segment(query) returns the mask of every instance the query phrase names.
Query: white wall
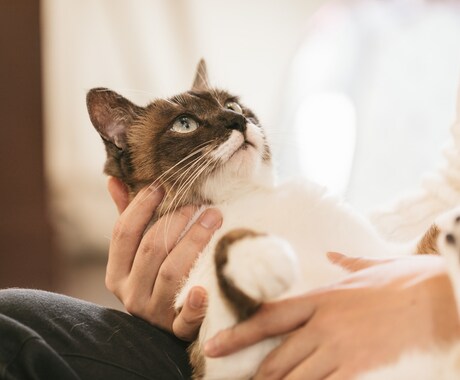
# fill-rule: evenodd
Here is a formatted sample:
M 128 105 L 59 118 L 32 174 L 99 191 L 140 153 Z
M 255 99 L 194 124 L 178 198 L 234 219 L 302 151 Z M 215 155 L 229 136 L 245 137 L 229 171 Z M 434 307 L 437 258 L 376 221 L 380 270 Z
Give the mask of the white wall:
M 202 57 L 206 58 L 211 77 L 215 83 L 241 95 L 244 101 L 254 109 L 267 127 L 273 127 L 278 120 L 288 66 L 297 47 L 303 39 L 306 25 L 310 15 L 323 0 L 236 0 L 230 1 L 210 0 L 43 0 L 42 5 L 47 166 L 51 190 L 51 197 L 61 244 L 70 254 L 97 250 L 105 252 L 116 215 L 105 187 L 105 178 L 102 174 L 105 151 L 86 114 L 85 94 L 92 87 L 105 86 L 118 91 L 139 104 L 145 104 L 152 98 L 171 95 L 187 89 L 191 82 L 196 62 Z
M 103 145 L 88 119 L 85 103 L 86 91 L 95 86 L 109 87 L 142 105 L 153 98 L 167 96 L 186 90 L 190 86 L 196 64 L 201 57 L 206 58 L 212 82 L 239 95 L 258 115 L 276 142 L 275 153 L 281 160 L 281 171 L 286 175 L 298 174 L 306 167 L 305 175 L 338 169 L 325 178 L 359 208 L 368 209 L 418 186 L 423 173 L 437 167 L 441 157 L 441 147 L 448 136 L 449 125 L 454 121 L 455 96 L 460 68 L 459 26 L 460 8 L 458 2 L 449 0 L 421 0 L 384 2 L 377 0 L 235 0 L 231 2 L 217 0 L 42 0 L 44 58 L 45 120 L 47 131 L 47 165 L 54 213 L 62 247 L 69 254 L 97 252 L 105 254 L 116 213 L 107 193 L 102 169 L 105 156 Z M 307 144 L 301 144 L 294 130 L 295 120 L 306 99 L 315 99 L 298 120 L 315 120 L 307 134 Z M 334 128 L 349 127 L 349 132 L 324 134 L 322 144 L 318 133 L 322 113 Z M 347 135 L 352 145 L 341 153 L 327 145 L 329 135 L 340 145 Z M 312 155 L 298 153 L 319 145 L 326 145 Z M 339 108 L 349 104 L 340 115 L 333 106 L 334 98 Z M 335 96 L 337 91 L 348 96 L 345 103 Z M 348 114 L 350 123 L 334 124 Z M 310 17 L 321 4 L 327 5 L 314 17 Z M 303 165 L 299 161 L 300 157 L 310 161 Z

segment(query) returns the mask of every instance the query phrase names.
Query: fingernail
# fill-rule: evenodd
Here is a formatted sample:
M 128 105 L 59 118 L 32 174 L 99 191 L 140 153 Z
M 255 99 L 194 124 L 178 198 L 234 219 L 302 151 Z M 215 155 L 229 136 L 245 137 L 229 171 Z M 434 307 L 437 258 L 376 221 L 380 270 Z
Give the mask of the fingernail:
M 194 309 L 200 309 L 203 307 L 204 303 L 204 298 L 201 292 L 192 290 L 188 301 L 189 306 Z
M 220 212 L 214 209 L 208 209 L 201 215 L 200 220 L 200 224 L 204 227 L 208 229 L 212 229 L 219 225 L 221 223 L 222 219 Z
M 335 262 L 345 257 L 346 256 L 342 254 L 337 252 L 327 252 L 327 256 L 330 261 Z

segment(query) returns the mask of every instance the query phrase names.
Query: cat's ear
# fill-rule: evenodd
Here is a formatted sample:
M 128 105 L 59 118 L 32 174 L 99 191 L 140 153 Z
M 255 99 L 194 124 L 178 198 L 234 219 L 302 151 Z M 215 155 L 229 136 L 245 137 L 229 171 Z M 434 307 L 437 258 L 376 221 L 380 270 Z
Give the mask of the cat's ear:
M 105 88 L 94 88 L 87 93 L 87 106 L 90 118 L 92 123 L 103 139 L 107 142 L 114 144 L 117 148 L 122 150 L 126 148 L 126 138 L 127 130 L 134 120 L 142 114 L 143 107 L 137 106 L 117 93 Z
M 209 89 L 209 83 L 207 71 L 206 63 L 204 59 L 201 59 L 198 64 L 196 71 L 195 78 L 192 87 L 192 91 L 203 91 Z

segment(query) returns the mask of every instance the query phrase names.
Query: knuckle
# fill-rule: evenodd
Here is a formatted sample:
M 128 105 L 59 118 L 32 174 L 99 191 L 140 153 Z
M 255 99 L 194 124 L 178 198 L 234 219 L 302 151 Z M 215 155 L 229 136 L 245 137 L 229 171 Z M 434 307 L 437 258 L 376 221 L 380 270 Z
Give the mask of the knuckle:
M 168 248 L 166 240 L 164 239 L 162 235 L 154 234 L 154 236 L 149 235 L 145 235 L 140 245 L 138 250 L 138 254 L 145 255 L 150 255 L 153 253 L 156 255 L 163 253 L 165 254 L 168 253 Z
M 204 317 L 203 313 L 194 313 L 190 311 L 183 311 L 179 316 L 182 320 L 183 324 L 187 325 L 188 326 L 195 326 L 199 325 Z
M 174 221 L 181 224 L 186 225 L 190 220 L 193 215 L 194 210 L 194 206 L 185 206 L 173 213 L 172 218 L 174 218 Z
M 173 331 L 175 336 L 180 339 L 186 341 L 192 340 L 197 336 L 198 332 L 198 325 L 194 324 L 187 323 L 183 318 L 182 320 L 178 319 L 177 318 L 173 325 Z
M 176 337 L 177 338 L 181 340 L 186 341 L 190 340 L 190 336 L 187 333 L 187 332 L 176 326 L 173 326 L 173 333 Z
M 261 376 L 265 379 L 269 379 L 278 378 L 278 373 L 280 366 L 273 360 L 269 357 L 262 363 L 258 371 Z
M 157 251 L 155 243 L 149 240 L 143 240 L 139 247 L 137 252 L 136 255 L 144 256 L 148 256 L 148 255 L 153 253 Z
M 138 315 L 142 314 L 142 308 L 138 301 L 137 297 L 134 297 L 131 295 L 122 300 L 126 310 L 131 314 L 136 315 Z
M 176 281 L 176 274 L 174 270 L 166 265 L 162 265 L 159 271 L 158 276 L 160 280 L 166 283 L 172 283 Z
M 129 232 L 127 226 L 122 217 L 120 217 L 116 222 L 113 228 L 112 233 L 112 241 L 116 243 L 125 239 L 129 234 Z
M 177 323 L 173 325 L 173 331 L 175 336 L 180 339 L 185 341 L 191 339 L 192 337 L 190 333 L 183 325 Z
M 203 227 L 199 225 L 194 225 L 190 230 L 187 236 L 193 244 L 194 244 L 198 247 L 203 248 L 209 241 L 213 233 L 211 230 L 206 229 Z
M 111 275 L 107 274 L 106 273 L 105 280 L 105 285 L 107 289 L 111 292 L 115 294 L 117 290 L 117 286 L 116 283 Z

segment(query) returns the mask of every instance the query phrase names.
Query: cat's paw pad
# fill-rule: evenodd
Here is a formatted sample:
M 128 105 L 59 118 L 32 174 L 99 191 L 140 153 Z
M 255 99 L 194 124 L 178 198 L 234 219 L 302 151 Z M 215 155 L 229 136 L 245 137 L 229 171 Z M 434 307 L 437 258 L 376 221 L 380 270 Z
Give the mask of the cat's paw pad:
M 225 257 L 226 262 L 221 268 L 221 274 L 234 286 L 250 298 L 258 303 L 275 299 L 290 289 L 299 276 L 296 256 L 291 247 L 286 241 L 275 236 L 260 234 L 247 230 L 239 230 L 231 232 L 222 238 L 220 243 L 227 241 L 227 244 L 219 244 L 217 248 L 216 257 Z M 221 248 L 225 245 L 225 250 Z

